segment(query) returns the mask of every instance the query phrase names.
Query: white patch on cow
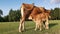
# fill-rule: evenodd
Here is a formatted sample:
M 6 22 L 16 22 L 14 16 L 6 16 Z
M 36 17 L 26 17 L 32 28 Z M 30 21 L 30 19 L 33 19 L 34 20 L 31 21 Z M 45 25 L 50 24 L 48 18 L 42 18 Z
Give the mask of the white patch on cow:
M 32 15 L 31 17 L 30 15 L 28 19 L 32 19 Z
M 23 18 L 23 5 L 21 8 L 21 14 Z

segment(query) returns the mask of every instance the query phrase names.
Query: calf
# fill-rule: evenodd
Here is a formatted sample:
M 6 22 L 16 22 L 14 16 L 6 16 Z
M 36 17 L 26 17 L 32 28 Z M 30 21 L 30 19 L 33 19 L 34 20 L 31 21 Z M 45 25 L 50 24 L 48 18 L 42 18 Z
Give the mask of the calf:
M 45 25 L 46 29 L 50 29 L 49 28 L 48 24 L 49 26 L 48 19 L 49 17 L 50 19 L 50 10 L 45 10 L 44 12 L 38 13 L 33 13 L 37 10 L 34 11 L 30 14 L 29 19 L 31 19 L 36 23 L 36 27 L 35 30 L 37 30 L 39 28 L 41 31 L 41 27 L 43 23 L 44 21 L 45 23 Z

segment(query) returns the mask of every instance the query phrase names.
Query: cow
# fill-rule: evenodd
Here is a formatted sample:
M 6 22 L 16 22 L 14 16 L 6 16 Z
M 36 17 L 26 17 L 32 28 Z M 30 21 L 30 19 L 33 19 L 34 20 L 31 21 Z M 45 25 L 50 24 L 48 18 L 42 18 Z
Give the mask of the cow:
M 47 25 L 46 29 L 48 29 L 49 28 L 47 22 L 48 24 L 48 20 L 49 14 L 51 12 L 46 12 L 49 10 L 46 10 L 46 9 L 42 7 L 37 7 L 33 5 L 35 4 L 27 4 L 23 3 L 21 7 L 21 16 L 19 28 L 19 32 L 24 31 L 24 22 L 26 18 L 33 20 L 36 24 L 36 26 L 35 30 L 37 30 L 38 26 L 39 26 L 41 31 L 41 27 L 40 27 L 42 22 L 45 21 L 46 21 L 46 25 Z M 46 19 L 44 20 L 41 19 Z M 39 25 L 37 25 L 38 23 Z M 38 22 L 38 20 L 39 20 L 39 21 Z M 40 22 L 41 22 L 41 23 L 40 24 Z
M 21 16 L 19 28 L 19 32 L 23 31 L 24 29 L 24 22 L 26 18 L 28 18 L 32 11 L 34 7 L 34 4 L 28 4 L 22 3 L 21 10 Z

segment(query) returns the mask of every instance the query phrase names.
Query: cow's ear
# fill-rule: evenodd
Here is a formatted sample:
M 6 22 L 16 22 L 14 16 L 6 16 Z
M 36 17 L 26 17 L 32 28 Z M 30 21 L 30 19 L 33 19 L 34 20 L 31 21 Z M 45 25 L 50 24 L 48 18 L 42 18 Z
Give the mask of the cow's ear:
M 34 3 L 31 4 L 34 5 Z
M 23 6 L 25 3 L 22 3 Z

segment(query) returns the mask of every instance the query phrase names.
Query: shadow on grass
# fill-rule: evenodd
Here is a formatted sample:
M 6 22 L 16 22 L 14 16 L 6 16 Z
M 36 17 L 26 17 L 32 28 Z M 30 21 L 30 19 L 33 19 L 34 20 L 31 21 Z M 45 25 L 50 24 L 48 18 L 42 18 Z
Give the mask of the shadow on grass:
M 50 23 L 49 26 L 49 28 L 51 28 L 59 24 L 57 23 Z
M 34 30 L 36 28 L 34 27 L 28 27 L 24 30 L 27 31 Z M 59 24 L 57 23 L 50 23 L 49 26 L 49 28 L 51 28 Z
M 25 31 L 35 30 L 33 29 L 36 27 L 28 27 L 30 28 L 26 28 Z

